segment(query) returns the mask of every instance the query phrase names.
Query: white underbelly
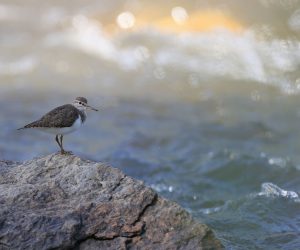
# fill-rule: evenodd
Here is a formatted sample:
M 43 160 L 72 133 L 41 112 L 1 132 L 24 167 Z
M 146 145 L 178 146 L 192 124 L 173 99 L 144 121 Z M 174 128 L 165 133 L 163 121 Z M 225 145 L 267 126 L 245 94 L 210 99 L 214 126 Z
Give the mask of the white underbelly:
M 81 127 L 82 126 L 82 122 L 80 118 L 79 117 L 71 127 L 55 128 L 45 128 L 39 127 L 34 129 L 37 129 L 44 132 L 57 135 L 63 135 L 71 133 L 75 131 Z

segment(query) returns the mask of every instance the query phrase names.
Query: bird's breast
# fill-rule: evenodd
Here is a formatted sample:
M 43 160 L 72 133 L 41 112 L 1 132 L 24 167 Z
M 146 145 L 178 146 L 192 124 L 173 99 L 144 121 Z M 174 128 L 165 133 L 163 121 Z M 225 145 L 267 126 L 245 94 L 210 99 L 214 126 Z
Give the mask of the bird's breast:
M 58 134 L 65 135 L 71 133 L 75 131 L 81 127 L 83 123 L 80 117 L 78 117 L 75 121 L 72 126 L 68 127 L 51 127 L 53 128 L 45 127 L 37 127 L 36 129 L 40 130 L 44 132 L 54 134 Z

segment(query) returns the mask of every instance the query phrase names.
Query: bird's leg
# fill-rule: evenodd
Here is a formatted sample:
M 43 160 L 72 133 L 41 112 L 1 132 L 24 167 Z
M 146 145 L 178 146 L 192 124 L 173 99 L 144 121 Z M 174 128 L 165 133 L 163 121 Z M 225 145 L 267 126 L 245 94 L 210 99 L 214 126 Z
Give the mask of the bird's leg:
M 58 135 L 56 135 L 55 139 L 58 144 L 61 149 L 62 147 L 59 140 Z
M 71 151 L 65 151 L 63 148 L 63 135 L 60 135 L 60 142 L 61 150 L 61 154 L 71 154 Z
M 60 135 L 61 136 L 59 139 L 59 135 L 56 135 L 55 139 L 59 146 L 61 150 L 61 154 L 65 154 L 65 152 L 62 145 L 62 137 L 64 136 Z
M 66 153 L 64 149 L 63 148 L 63 135 L 60 135 L 60 142 L 61 150 L 61 154 L 65 154 Z

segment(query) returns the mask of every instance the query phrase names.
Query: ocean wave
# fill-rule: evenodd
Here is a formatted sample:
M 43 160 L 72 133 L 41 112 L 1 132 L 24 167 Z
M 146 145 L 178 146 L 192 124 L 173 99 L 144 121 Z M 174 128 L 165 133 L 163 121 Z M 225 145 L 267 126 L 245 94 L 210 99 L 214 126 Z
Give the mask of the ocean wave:
M 261 186 L 261 191 L 257 193 L 250 194 L 239 198 L 235 200 L 228 200 L 224 202 L 224 205 L 215 207 L 208 208 L 204 208 L 200 209 L 200 212 L 204 214 L 211 214 L 218 213 L 223 211 L 240 209 L 242 207 L 246 207 L 250 206 L 251 207 L 253 203 L 256 199 L 261 197 L 264 198 L 282 198 L 290 200 L 294 202 L 299 203 L 300 201 L 299 195 L 297 192 L 293 191 L 285 190 L 272 183 L 263 183 Z M 262 201 L 259 202 L 263 202 L 263 199 Z
M 258 196 L 271 197 L 278 197 L 285 198 L 293 200 L 297 202 L 300 202 L 299 196 L 295 191 L 291 191 L 285 190 L 272 183 L 263 183 L 261 187 L 261 192 L 258 193 Z
M 103 60 L 116 64 L 120 70 L 135 71 L 146 64 L 154 67 L 153 73 L 156 78 L 164 78 L 168 70 L 175 72 L 185 72 L 191 75 L 187 83 L 194 86 L 201 84 L 201 79 L 220 77 L 236 80 L 247 80 L 274 86 L 289 94 L 294 94 L 300 91 L 299 80 L 288 77 L 291 73 L 296 71 L 300 63 L 300 43 L 295 41 L 274 39 L 266 40 L 260 40 L 258 34 L 254 31 L 249 29 L 241 33 L 237 33 L 223 29 L 206 32 L 176 34 L 164 32 L 149 28 L 112 37 L 105 33 L 100 23 L 85 16 L 79 15 L 73 17 L 70 27 L 60 34 L 51 34 L 47 39 L 48 44 L 56 40 L 56 45 L 63 45 L 68 46 Z

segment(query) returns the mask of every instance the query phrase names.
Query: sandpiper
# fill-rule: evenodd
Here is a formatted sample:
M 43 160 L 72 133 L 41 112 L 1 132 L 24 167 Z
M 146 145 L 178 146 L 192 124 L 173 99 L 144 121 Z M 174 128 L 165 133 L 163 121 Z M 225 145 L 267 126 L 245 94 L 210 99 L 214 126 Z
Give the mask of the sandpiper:
M 30 128 L 38 129 L 39 130 L 56 135 L 55 139 L 59 146 L 61 154 L 67 154 L 72 152 L 65 151 L 63 147 L 63 136 L 72 132 L 73 132 L 81 127 L 85 121 L 87 116 L 86 111 L 91 110 L 98 111 L 98 110 L 88 105 L 87 99 L 83 97 L 77 97 L 72 104 L 66 104 L 58 107 L 52 110 L 39 119 L 33 122 L 28 124 L 23 127 L 18 129 L 19 130 Z

